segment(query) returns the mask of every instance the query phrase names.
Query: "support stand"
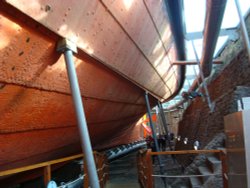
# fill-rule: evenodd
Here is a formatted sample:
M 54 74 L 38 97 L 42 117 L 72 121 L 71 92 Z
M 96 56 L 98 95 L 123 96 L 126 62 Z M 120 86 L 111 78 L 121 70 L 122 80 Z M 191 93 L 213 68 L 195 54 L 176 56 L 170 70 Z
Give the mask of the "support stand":
M 160 112 L 161 119 L 165 130 L 166 136 L 167 134 L 167 139 L 169 147 L 169 148 L 172 152 L 173 150 L 171 146 L 170 137 L 169 139 L 170 134 L 169 136 L 169 131 L 167 126 L 167 122 L 165 117 L 162 105 L 160 101 L 158 101 L 158 105 Z
M 159 147 L 155 131 L 152 119 L 151 110 L 148 97 L 148 92 L 145 92 L 145 98 L 147 109 L 148 114 L 149 118 L 150 125 L 152 132 L 153 137 L 156 150 L 156 152 L 157 152 L 161 151 L 159 149 Z M 161 174 L 165 174 L 163 172 L 161 159 L 159 155 L 157 155 L 158 162 L 159 162 L 160 172 Z M 163 181 L 165 186 L 166 186 L 166 182 L 164 178 L 162 178 Z
M 68 76 L 70 84 L 70 86 L 73 98 L 74 105 L 77 117 L 78 125 L 79 130 L 81 139 L 81 145 L 87 165 L 87 170 L 89 177 L 90 184 L 91 188 L 100 188 L 96 167 L 93 155 L 92 148 L 88 131 L 85 115 L 83 107 L 82 100 L 77 78 L 76 71 L 74 66 L 73 57 L 73 52 L 77 52 L 77 48 L 76 47 L 73 43 L 66 39 L 64 39 L 58 43 L 57 51 L 58 51 L 64 54 L 65 61 L 66 63 Z

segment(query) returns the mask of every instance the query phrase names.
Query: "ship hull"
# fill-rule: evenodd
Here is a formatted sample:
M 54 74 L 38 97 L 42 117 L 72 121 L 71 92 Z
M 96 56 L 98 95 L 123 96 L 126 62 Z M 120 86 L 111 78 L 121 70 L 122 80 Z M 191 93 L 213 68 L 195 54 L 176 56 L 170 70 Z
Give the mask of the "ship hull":
M 74 55 L 74 60 L 76 69 L 89 131 L 93 148 L 100 150 L 118 145 L 130 143 L 142 139 L 142 126 L 136 123 L 146 111 L 144 96 L 145 90 L 150 93 L 151 107 L 156 104 L 157 100 L 164 101 L 171 97 L 178 89 L 179 81 L 179 68 L 170 64 L 176 57 L 173 40 L 169 28 L 161 2 L 147 1 L 138 1 L 136 6 L 132 6 L 131 11 L 124 14 L 126 8 L 125 4 L 110 3 L 109 1 L 66 1 L 62 3 L 58 1 L 34 1 L 28 5 L 23 1 L 1 1 L 0 16 L 0 34 L 2 41 L 0 45 L 0 57 L 1 61 L 0 72 L 0 147 L 0 170 L 3 170 L 57 158 L 81 152 L 79 136 L 74 108 L 63 55 L 56 51 L 56 44 L 62 37 L 74 39 L 78 49 L 78 53 Z M 132 23 L 128 24 L 125 19 L 136 18 Z

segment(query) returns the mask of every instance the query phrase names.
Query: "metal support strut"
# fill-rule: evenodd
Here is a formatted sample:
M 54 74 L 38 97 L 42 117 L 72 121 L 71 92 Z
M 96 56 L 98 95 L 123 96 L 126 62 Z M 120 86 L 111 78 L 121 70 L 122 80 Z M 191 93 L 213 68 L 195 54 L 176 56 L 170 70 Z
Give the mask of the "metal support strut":
M 203 87 L 205 91 L 206 97 L 208 104 L 208 106 L 210 110 L 210 112 L 214 112 L 215 107 L 215 103 L 211 101 L 211 100 L 207 86 L 207 84 L 205 80 L 205 79 L 201 66 L 199 58 L 194 44 L 192 40 L 191 43 L 192 41 L 192 45 L 196 59 L 198 63 L 198 67 L 200 72 L 201 79 L 203 84 Z
M 245 42 L 246 48 L 247 49 L 249 62 L 250 62 L 250 44 L 247 30 L 243 15 L 242 14 L 242 13 L 239 2 L 240 1 L 236 0 L 235 1 L 236 6 L 240 21 L 242 32 L 243 38 Z
M 74 105 L 77 117 L 78 124 L 78 128 L 80 133 L 81 141 L 81 145 L 86 161 L 87 166 L 87 170 L 89 177 L 90 188 L 100 188 L 97 172 L 93 154 L 89 135 L 86 120 L 80 91 L 76 72 L 74 65 L 73 58 L 73 52 L 77 52 L 76 47 L 75 45 L 66 39 L 64 39 L 58 43 L 57 51 L 58 51 L 64 54 L 65 61 L 66 63 L 68 76 L 70 84 L 70 86 L 73 98 Z
M 153 123 L 151 114 L 151 110 L 148 97 L 148 92 L 145 92 L 145 98 L 147 110 L 149 118 L 150 125 L 152 132 L 153 137 L 156 150 L 156 152 L 159 152 L 160 151 L 156 135 Z M 159 163 L 160 169 L 160 173 L 163 174 L 164 174 L 163 172 L 161 159 L 159 155 L 157 155 L 157 158 Z M 164 178 L 162 178 L 164 184 L 166 187 L 166 182 Z
M 164 110 L 163 109 L 162 104 L 159 100 L 158 102 L 158 106 L 160 113 L 161 118 L 163 126 L 164 126 L 165 132 L 167 136 L 168 146 L 169 144 L 169 148 L 172 152 L 173 148 L 172 150 L 170 139 L 169 136 L 169 132 L 167 124 L 166 118 L 164 114 Z
M 156 150 L 158 152 L 160 151 L 156 135 L 152 119 L 151 110 L 148 97 L 148 92 L 145 92 L 145 98 L 147 109 L 148 114 L 149 118 L 149 121 L 152 132 L 153 137 Z M 160 159 L 159 162 L 160 164 Z

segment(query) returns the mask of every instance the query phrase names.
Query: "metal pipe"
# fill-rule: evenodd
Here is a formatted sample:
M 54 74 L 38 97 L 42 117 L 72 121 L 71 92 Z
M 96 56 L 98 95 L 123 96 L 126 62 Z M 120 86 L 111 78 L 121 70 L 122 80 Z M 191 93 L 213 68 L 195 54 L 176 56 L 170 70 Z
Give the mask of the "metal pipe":
M 100 188 L 97 172 L 93 154 L 89 135 L 86 120 L 81 96 L 76 73 L 73 60 L 73 52 L 69 49 L 65 49 L 63 53 L 64 53 L 64 57 L 66 62 L 68 76 L 70 84 L 70 86 L 73 98 L 74 105 L 77 117 L 78 125 L 79 130 L 81 139 L 81 146 L 84 153 L 84 156 L 86 160 L 87 165 L 87 169 L 89 177 L 89 180 L 91 188 Z
M 248 53 L 249 63 L 250 61 L 250 45 L 247 29 L 245 23 L 244 18 L 242 14 L 241 8 L 240 7 L 239 2 L 240 1 L 236 0 L 235 1 L 236 6 L 240 21 L 242 32 L 243 38 L 245 42 L 246 48 Z
M 165 131 L 164 131 L 167 135 L 169 131 L 168 130 L 167 124 L 164 114 L 161 103 L 159 100 L 157 105 L 159 110 L 159 112 L 160 116 L 163 127 Z
M 172 62 L 172 65 L 197 65 L 198 62 L 196 61 L 176 61 Z M 213 62 L 211 63 L 216 64 L 222 64 L 223 62 L 219 60 L 213 60 Z
M 227 1 L 225 0 L 215 0 L 217 1 L 211 0 L 207 0 L 207 11 L 204 30 L 204 38 L 202 54 L 201 63 L 201 68 L 204 74 L 204 78 L 210 75 L 212 69 L 212 65 L 213 55 L 216 45 L 217 40 L 219 35 L 221 25 Z M 197 89 L 201 80 L 202 80 L 200 75 L 192 84 L 191 89 L 190 87 L 189 92 Z M 186 100 L 182 100 L 176 104 L 171 106 L 166 109 L 170 110 L 175 108 L 187 101 Z
M 157 152 L 161 151 L 159 149 L 159 147 L 155 131 L 152 119 L 151 110 L 148 97 L 148 92 L 145 92 L 145 98 L 147 110 L 148 113 L 150 126 L 151 128 L 154 141 L 156 150 Z
M 214 111 L 214 107 L 215 107 L 213 102 L 211 101 L 209 93 L 207 86 L 207 84 L 205 80 L 204 76 L 199 60 L 197 52 L 194 45 L 193 41 L 192 40 L 192 45 L 196 59 L 198 63 L 199 71 L 200 71 L 199 73 L 202 80 L 203 87 L 205 91 L 206 95 L 206 97 L 210 111 L 212 112 Z
M 161 119 L 166 133 L 167 137 L 168 144 L 171 151 L 173 150 L 171 146 L 171 144 L 169 136 L 169 130 L 168 129 L 166 117 L 165 117 L 162 105 L 163 104 L 159 102 L 161 101 L 158 101 L 158 105 L 160 112 Z
M 178 60 L 186 60 L 185 40 L 184 32 L 183 9 L 183 4 L 182 0 L 164 0 L 165 4 L 166 11 L 170 25 L 171 30 L 175 43 L 176 47 L 176 51 Z M 178 78 L 179 82 L 176 90 L 168 100 L 169 100 L 175 96 L 179 93 L 184 84 L 185 78 L 186 67 L 184 65 L 179 67 L 178 68 Z
M 196 78 L 199 78 L 200 75 L 199 76 L 196 70 L 196 67 L 193 66 L 192 69 L 193 67 L 193 71 Z M 196 64 L 198 65 L 199 71 L 199 72 L 203 71 L 201 69 L 200 63 Z M 200 84 L 200 83 L 199 79 L 195 79 L 197 80 L 198 87 Z M 194 49 L 193 40 L 192 42 L 193 47 Z M 200 74 L 202 73 L 198 73 Z M 195 53 L 195 55 L 196 55 L 196 54 Z M 196 58 L 197 58 L 197 57 L 196 56 Z M 203 77 L 204 77 L 204 76 L 203 75 Z
M 160 151 L 159 148 L 158 142 L 156 136 L 154 127 L 152 119 L 151 110 L 149 101 L 148 97 L 148 93 L 147 90 L 145 93 L 145 97 L 146 105 L 148 113 L 150 125 L 153 136 L 155 146 L 156 150 L 156 152 L 159 152 Z M 157 157 L 159 163 L 160 169 L 160 173 L 163 174 L 164 174 L 163 171 L 161 160 L 160 156 L 158 154 Z M 166 187 L 166 182 L 164 178 L 162 178 L 164 184 Z
M 207 8 L 206 15 L 204 30 L 204 37 L 202 53 L 201 61 L 201 65 L 204 76 L 204 77 L 208 77 L 210 75 L 212 68 L 212 64 L 213 56 L 215 49 L 217 41 L 220 31 L 221 24 L 222 22 L 225 9 L 227 0 L 207 0 L 206 7 Z

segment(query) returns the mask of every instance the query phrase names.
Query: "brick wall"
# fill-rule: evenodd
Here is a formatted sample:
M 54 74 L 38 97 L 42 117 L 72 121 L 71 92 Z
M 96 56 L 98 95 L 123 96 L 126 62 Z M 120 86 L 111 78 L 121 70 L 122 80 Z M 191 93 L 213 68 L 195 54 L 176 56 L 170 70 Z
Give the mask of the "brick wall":
M 177 135 L 178 131 L 178 124 L 180 120 L 181 118 L 182 120 L 182 116 L 183 110 L 181 109 L 178 109 L 174 110 L 165 112 L 165 117 L 167 121 L 168 126 L 168 130 L 170 133 L 174 133 L 174 135 Z
M 188 145 L 184 145 L 183 142 L 178 142 L 176 146 L 176 150 L 189 149 L 193 149 L 193 141 L 197 139 L 201 142 L 201 147 L 205 147 L 208 142 L 213 139 L 216 134 L 224 132 L 223 117 L 224 116 L 230 113 L 237 111 L 237 99 L 246 96 L 250 96 L 250 89 L 247 87 L 250 87 L 250 63 L 243 44 L 241 37 L 236 41 L 230 41 L 221 54 L 219 59 L 221 59 L 224 63 L 221 65 L 215 65 L 214 70 L 211 76 L 207 79 L 209 92 L 211 98 L 216 104 L 214 113 L 210 113 L 207 103 L 200 98 L 195 98 L 186 110 L 183 115 L 183 119 L 179 123 L 179 134 L 182 138 L 187 137 L 190 141 Z M 248 29 L 250 26 L 250 16 L 249 15 L 247 21 Z M 241 36 L 240 32 L 238 36 Z

